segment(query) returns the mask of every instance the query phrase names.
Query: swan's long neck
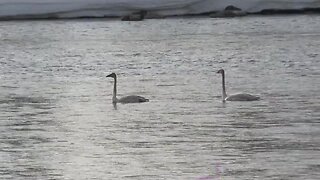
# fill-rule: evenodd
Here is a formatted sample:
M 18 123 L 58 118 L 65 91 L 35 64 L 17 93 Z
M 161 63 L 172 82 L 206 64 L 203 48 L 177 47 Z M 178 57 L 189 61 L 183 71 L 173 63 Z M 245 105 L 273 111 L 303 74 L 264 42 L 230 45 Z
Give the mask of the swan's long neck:
M 112 102 L 115 103 L 117 102 L 117 96 L 116 98 L 117 94 L 117 79 L 115 76 L 114 80 L 114 84 L 113 95 Z
M 227 96 L 226 92 L 225 83 L 225 75 L 223 71 L 222 76 L 222 96 L 223 102 Z

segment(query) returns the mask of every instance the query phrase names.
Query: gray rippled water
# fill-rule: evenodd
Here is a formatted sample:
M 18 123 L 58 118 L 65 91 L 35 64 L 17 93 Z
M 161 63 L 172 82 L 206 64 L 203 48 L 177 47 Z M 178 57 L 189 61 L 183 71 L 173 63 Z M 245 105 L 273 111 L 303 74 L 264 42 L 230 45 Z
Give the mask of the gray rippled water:
M 0 22 L 0 179 L 199 179 L 317 179 L 320 175 L 320 106 L 320 80 L 320 16 L 304 15 L 300 16 L 263 16 L 228 19 L 190 18 L 147 20 L 140 22 L 123 22 L 115 20 L 93 19 L 44 21 L 14 21 Z M 226 70 L 227 92 L 246 92 L 259 95 L 262 100 L 254 102 L 221 102 L 221 77 L 215 72 L 222 67 Z M 136 94 L 149 98 L 150 102 L 141 104 L 111 105 L 113 80 L 104 77 L 112 72 L 118 73 L 118 95 Z

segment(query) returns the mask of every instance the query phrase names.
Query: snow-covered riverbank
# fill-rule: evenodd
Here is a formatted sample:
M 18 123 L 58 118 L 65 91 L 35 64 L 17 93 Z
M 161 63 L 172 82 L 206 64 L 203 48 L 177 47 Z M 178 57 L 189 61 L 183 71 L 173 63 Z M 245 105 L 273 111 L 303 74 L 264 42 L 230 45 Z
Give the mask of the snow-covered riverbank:
M 162 16 L 182 15 L 191 14 L 200 14 L 209 12 L 222 11 L 226 7 L 230 5 L 236 6 L 246 12 L 253 13 L 260 12 L 267 9 L 280 9 L 292 10 L 310 8 L 320 8 L 320 0 L 240 0 L 242 1 L 236 0 L 89 0 L 91 1 L 85 0 L 0 0 L 0 18 L 5 19 L 13 19 L 17 17 L 22 18 L 66 18 L 89 17 L 123 16 L 140 10 L 144 10 L 150 12 L 155 15 Z

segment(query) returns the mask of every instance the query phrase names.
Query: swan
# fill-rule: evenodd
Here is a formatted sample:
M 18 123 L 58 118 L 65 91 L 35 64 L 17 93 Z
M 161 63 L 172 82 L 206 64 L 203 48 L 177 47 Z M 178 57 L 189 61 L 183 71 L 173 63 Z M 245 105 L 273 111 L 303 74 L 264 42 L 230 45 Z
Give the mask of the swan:
M 222 96 L 223 102 L 228 101 L 255 101 L 260 99 L 260 97 L 245 93 L 230 95 L 231 96 L 227 96 L 226 92 L 225 83 L 225 73 L 223 69 L 220 69 L 217 73 L 223 74 L 222 75 Z
M 112 73 L 108 75 L 105 77 L 110 77 L 114 78 L 114 84 L 113 95 L 112 102 L 115 103 L 138 103 L 147 102 L 150 100 L 143 97 L 134 95 L 132 95 L 123 97 L 119 99 L 115 96 L 117 96 L 117 77 L 115 73 Z

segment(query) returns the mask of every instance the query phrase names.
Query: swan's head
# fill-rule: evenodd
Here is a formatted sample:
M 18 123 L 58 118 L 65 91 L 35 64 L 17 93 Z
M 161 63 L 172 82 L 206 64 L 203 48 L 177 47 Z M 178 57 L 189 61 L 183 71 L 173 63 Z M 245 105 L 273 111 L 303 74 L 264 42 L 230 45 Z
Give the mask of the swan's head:
M 108 75 L 105 77 L 109 77 L 116 78 L 116 74 L 114 73 L 112 73 Z
M 217 73 L 224 74 L 224 70 L 223 69 L 219 69 L 221 70 L 217 71 Z

